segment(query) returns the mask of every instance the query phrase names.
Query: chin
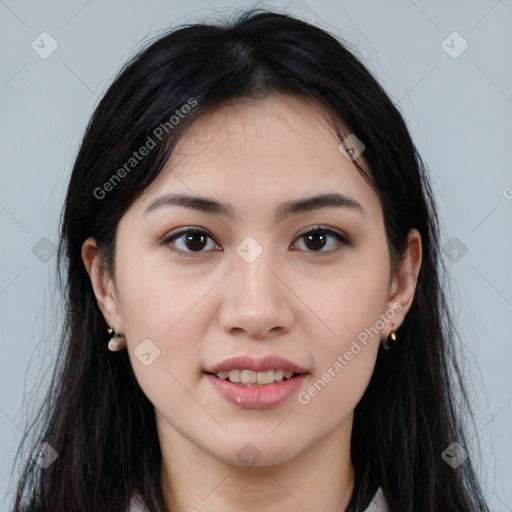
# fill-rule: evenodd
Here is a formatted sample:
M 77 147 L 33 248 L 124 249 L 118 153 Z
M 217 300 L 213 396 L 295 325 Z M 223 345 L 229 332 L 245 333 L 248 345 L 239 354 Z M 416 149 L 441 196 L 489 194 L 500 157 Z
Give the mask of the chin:
M 218 454 L 220 459 L 225 461 L 226 463 L 241 467 L 260 468 L 282 464 L 290 461 L 300 454 L 299 446 L 293 436 L 286 436 L 289 441 L 289 445 L 286 444 L 283 439 L 268 439 L 261 437 L 247 435 L 242 438 L 235 441 L 231 440 L 230 444 L 232 445 L 228 457 L 225 457 L 226 453 L 222 454 Z

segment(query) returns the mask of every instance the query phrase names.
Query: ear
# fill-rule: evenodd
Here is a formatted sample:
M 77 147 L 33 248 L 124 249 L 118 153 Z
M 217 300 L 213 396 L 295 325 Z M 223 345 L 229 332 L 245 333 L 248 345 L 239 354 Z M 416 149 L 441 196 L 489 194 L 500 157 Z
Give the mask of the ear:
M 382 339 L 386 339 L 392 331 L 397 329 L 402 323 L 412 304 L 416 288 L 417 279 L 421 265 L 422 259 L 422 253 L 421 236 L 418 230 L 413 228 L 409 231 L 408 238 L 408 246 L 402 262 L 397 274 L 392 277 L 387 307 L 397 312 L 393 319 L 393 328 L 390 321 L 382 331 Z M 397 303 L 401 305 L 401 309 L 395 308 L 391 307 Z
M 108 274 L 101 263 L 96 242 L 93 237 L 89 237 L 82 245 L 81 253 L 84 264 L 89 275 L 95 296 L 100 309 L 108 326 L 113 327 L 115 332 L 119 332 L 119 328 L 122 324 L 120 320 L 118 302 L 113 277 Z

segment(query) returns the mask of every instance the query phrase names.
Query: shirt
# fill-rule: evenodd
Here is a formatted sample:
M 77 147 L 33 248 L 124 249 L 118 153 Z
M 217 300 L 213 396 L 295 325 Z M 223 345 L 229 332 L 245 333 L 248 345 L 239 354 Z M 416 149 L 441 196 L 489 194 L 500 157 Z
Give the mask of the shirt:
M 379 488 L 373 498 L 369 506 L 365 510 L 364 512 L 389 512 L 389 508 L 384 496 L 381 488 Z M 150 512 L 144 504 L 139 494 L 131 499 L 130 503 L 130 507 L 128 512 Z

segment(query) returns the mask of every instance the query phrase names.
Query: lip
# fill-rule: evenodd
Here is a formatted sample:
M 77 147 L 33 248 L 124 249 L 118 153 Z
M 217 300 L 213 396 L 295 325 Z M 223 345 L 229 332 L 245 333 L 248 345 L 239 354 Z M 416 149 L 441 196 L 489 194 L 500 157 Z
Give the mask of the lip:
M 209 374 L 205 374 L 205 377 L 217 392 L 225 399 L 229 402 L 247 409 L 267 409 L 276 407 L 294 395 L 300 388 L 307 377 L 307 373 L 303 373 L 288 380 L 269 385 L 261 386 L 241 386 L 219 378 L 214 375 Z
M 203 371 L 214 374 L 223 371 L 227 371 L 236 369 L 245 370 L 249 370 L 257 372 L 278 369 L 282 369 L 286 371 L 291 371 L 295 373 L 308 373 L 305 369 L 286 359 L 276 356 L 270 355 L 259 359 L 247 356 L 236 356 L 227 359 Z

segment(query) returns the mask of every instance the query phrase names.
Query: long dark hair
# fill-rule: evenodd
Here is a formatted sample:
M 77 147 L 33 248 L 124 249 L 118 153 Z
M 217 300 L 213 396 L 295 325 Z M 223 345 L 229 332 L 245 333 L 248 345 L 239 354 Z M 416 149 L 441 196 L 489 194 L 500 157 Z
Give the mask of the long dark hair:
M 218 25 L 197 23 L 179 27 L 150 42 L 125 65 L 94 110 L 73 168 L 62 217 L 58 261 L 59 281 L 66 305 L 66 316 L 57 363 L 45 402 L 37 413 L 39 428 L 32 441 L 31 451 L 44 440 L 58 453 L 58 458 L 45 470 L 28 457 L 18 485 L 13 511 L 81 512 L 124 511 L 130 496 L 139 491 L 151 511 L 166 510 L 160 487 L 161 454 L 157 436 L 154 409 L 135 379 L 126 351 L 112 353 L 107 350 L 108 328 L 99 309 L 81 255 L 81 245 L 90 235 L 95 238 L 106 267 L 112 269 L 116 230 L 120 218 L 161 171 L 182 133 L 202 114 L 235 98 L 259 98 L 278 93 L 298 94 L 323 106 L 341 140 L 352 132 L 365 144 L 364 159 L 370 174 L 354 163 L 380 197 L 393 269 L 397 269 L 405 250 L 409 229 L 416 228 L 421 233 L 423 254 L 413 304 L 397 334 L 399 341 L 387 352 L 380 347 L 372 379 L 354 414 L 351 449 L 356 485 L 347 511 L 363 511 L 380 485 L 393 512 L 421 511 L 426 512 L 488 510 L 470 458 L 454 469 L 441 456 L 452 441 L 467 447 L 460 413 L 470 411 L 454 349 L 457 332 L 451 319 L 446 290 L 447 278 L 440 252 L 440 225 L 428 175 L 400 113 L 370 72 L 339 39 L 318 27 L 284 14 L 254 8 Z M 129 159 L 151 139 L 155 148 L 135 163 Z

